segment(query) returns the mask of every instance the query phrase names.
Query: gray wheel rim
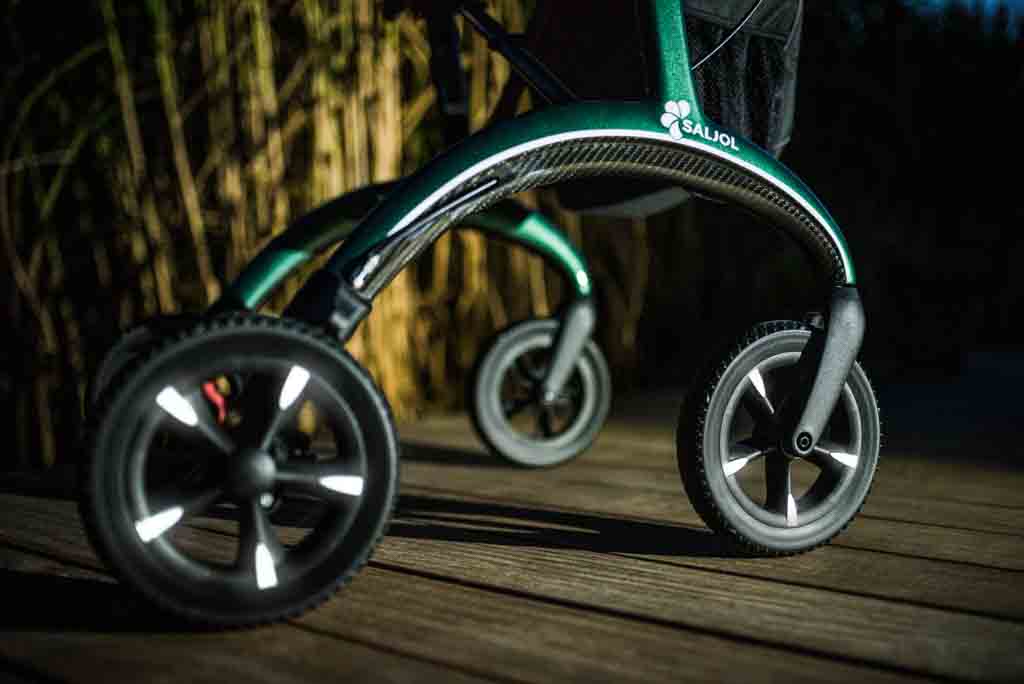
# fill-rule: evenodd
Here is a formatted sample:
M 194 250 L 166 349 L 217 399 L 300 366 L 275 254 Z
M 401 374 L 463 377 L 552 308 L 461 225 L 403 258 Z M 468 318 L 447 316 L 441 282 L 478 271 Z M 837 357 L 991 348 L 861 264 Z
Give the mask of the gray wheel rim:
M 764 388 L 771 399 L 778 401 L 781 397 L 772 395 L 772 378 L 780 369 L 791 368 L 800 355 L 800 351 L 786 351 L 758 361 L 752 366 L 746 366 L 743 377 L 733 385 L 718 433 L 716 466 L 722 471 L 728 491 L 736 503 L 752 518 L 765 525 L 782 530 L 802 528 L 814 523 L 836 507 L 853 489 L 857 477 L 865 466 L 866 459 L 860 457 L 864 446 L 862 438 L 862 417 L 849 383 L 845 386 L 830 425 L 838 420 L 845 420 L 849 430 L 848 443 L 842 444 L 842 451 L 832 452 L 857 456 L 856 466 L 849 467 L 850 459 L 843 457 L 844 463 L 833 458 L 839 468 L 828 472 L 823 469 L 813 484 L 801 495 L 793 492 L 791 480 L 784 503 L 768 501 L 773 495 L 766 491 L 766 502 L 755 501 L 740 483 L 737 476 L 746 469 L 760 466 L 766 469 L 766 487 L 770 487 L 767 470 L 769 459 L 780 456 L 777 446 L 754 444 L 747 446 L 754 452 L 745 458 L 737 458 L 738 446 L 734 429 L 740 413 L 745 410 L 741 407 L 745 393 L 754 392 L 761 394 L 758 384 Z M 789 479 L 792 465 L 786 467 Z M 753 380 L 760 375 L 760 382 Z

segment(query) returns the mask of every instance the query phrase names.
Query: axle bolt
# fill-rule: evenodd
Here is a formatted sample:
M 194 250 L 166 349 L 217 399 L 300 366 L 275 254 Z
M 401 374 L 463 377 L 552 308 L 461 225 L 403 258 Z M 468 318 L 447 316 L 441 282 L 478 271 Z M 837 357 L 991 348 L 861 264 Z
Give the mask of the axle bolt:
M 813 440 L 809 433 L 804 432 L 797 436 L 796 443 L 798 449 L 802 452 L 807 452 L 811 448 Z

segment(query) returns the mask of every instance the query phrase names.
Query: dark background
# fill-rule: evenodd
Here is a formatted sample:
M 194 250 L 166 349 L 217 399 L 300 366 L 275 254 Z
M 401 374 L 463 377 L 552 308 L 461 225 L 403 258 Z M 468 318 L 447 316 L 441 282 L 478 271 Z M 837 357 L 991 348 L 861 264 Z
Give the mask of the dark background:
M 862 359 L 884 397 L 900 403 L 896 415 L 917 403 L 926 430 L 929 419 L 942 434 L 974 430 L 977 415 L 934 413 L 927 400 L 955 394 L 964 405 L 1000 403 L 1004 422 L 1020 420 L 1011 385 L 1023 349 L 1015 331 L 1024 312 L 1024 288 L 1016 267 L 1024 257 L 1020 123 L 1024 120 L 1024 23 L 1003 7 L 955 4 L 923 11 L 899 0 L 854 0 L 842 3 L 807 2 L 801 54 L 795 134 L 782 159 L 813 187 L 844 229 L 855 259 L 869 321 Z M 145 313 L 136 293 L 139 264 L 116 263 L 106 286 L 96 274 L 95 245 L 104 243 L 126 251 L 126 221 L 110 198 L 108 171 L 125 145 L 119 120 L 102 104 L 115 102 L 114 77 L 100 44 L 97 65 L 82 70 L 24 115 L 24 105 L 58 68 L 104 34 L 103 16 L 89 3 L 53 4 L 5 2 L 0 128 L 5 131 L 3 215 L 17 217 L 17 229 L 4 231 L 5 272 L 0 283 L 8 325 L 0 375 L 5 431 L 16 446 L 0 468 L 37 467 L 67 457 L 77 440 L 83 383 L 118 330 Z M 714 342 L 756 322 L 820 308 L 804 261 L 793 245 L 747 216 L 716 205 L 694 202 L 638 225 L 620 221 L 583 220 L 572 232 L 591 261 L 603 302 L 599 340 L 613 367 L 617 392 L 628 395 L 682 386 Z M 464 382 L 475 348 L 499 323 L 485 315 L 473 326 L 465 325 L 457 263 L 449 280 L 455 294 L 435 306 L 448 313 L 432 339 L 448 362 L 437 367 L 415 357 L 407 370 L 369 363 L 375 372 L 407 373 L 414 388 L 392 399 L 400 413 L 457 408 L 462 393 L 447 390 Z M 159 93 L 152 57 L 155 40 L 147 13 L 128 4 L 117 6 L 129 61 L 139 75 L 140 110 L 151 157 L 170 169 L 174 149 L 163 138 L 164 110 L 150 103 Z M 195 56 L 196 24 L 206 4 L 165 2 L 183 100 L 209 77 Z M 488 267 L 513 319 L 538 312 L 494 255 L 505 247 L 488 245 Z M 54 320 L 56 343 L 47 351 L 26 288 L 15 287 L 20 271 L 36 262 L 34 292 Z M 288 55 L 288 38 L 299 32 L 296 5 L 271 2 L 279 52 Z M 413 167 L 427 158 L 436 123 L 428 117 L 412 138 L 405 166 Z M 54 168 L 22 162 L 78 143 L 84 152 L 67 165 Z M 170 172 L 155 171 L 144 180 L 158 200 L 176 196 Z M 197 308 L 191 266 L 180 267 L 181 308 Z M 49 182 L 62 171 L 69 177 L 49 214 L 39 216 Z M 218 278 L 231 272 L 223 235 L 211 252 Z M 93 116 L 100 132 L 76 143 L 74 123 Z M 532 200 L 567 222 L 549 193 Z M 190 261 L 174 228 L 172 258 Z M 418 278 L 429 281 L 438 262 L 430 254 Z M 169 226 L 185 225 L 180 207 L 165 215 Z M 453 252 L 469 265 L 468 246 L 459 242 Z M 288 164 L 310 162 L 296 152 Z

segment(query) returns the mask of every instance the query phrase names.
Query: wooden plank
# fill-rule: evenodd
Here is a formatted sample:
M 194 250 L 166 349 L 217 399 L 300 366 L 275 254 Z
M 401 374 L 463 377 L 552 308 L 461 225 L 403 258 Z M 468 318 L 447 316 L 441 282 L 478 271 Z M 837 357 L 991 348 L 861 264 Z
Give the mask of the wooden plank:
M 746 681 L 819 681 L 823 678 L 857 681 L 905 681 L 914 677 L 861 665 L 773 648 L 746 640 L 739 642 L 718 636 L 580 608 L 379 568 L 367 568 L 341 596 L 296 622 L 311 635 L 329 636 L 360 644 L 386 644 L 390 651 L 470 673 L 513 681 L 709 681 L 731 679 Z M 16 648 L 28 647 L 33 663 L 63 650 L 78 654 L 87 650 L 90 660 L 49 671 L 62 675 L 100 663 L 110 672 L 168 672 L 168 678 L 190 680 L 186 669 L 205 658 L 219 658 L 225 669 L 232 667 L 230 658 L 260 649 L 279 635 L 258 629 L 258 643 L 212 643 L 192 651 L 184 672 L 169 666 L 158 638 L 153 656 L 138 663 L 132 655 L 119 661 L 119 648 L 142 654 L 149 647 L 124 636 L 62 634 L 51 642 L 47 633 L 39 639 L 20 640 Z M 25 507 L 50 505 L 51 524 L 73 532 L 76 525 L 66 502 L 15 501 Z M 73 534 L 64 533 L 55 538 L 34 539 L 34 543 L 61 551 L 76 544 Z M 279 652 L 271 651 L 276 663 L 264 676 L 279 676 Z M 318 658 L 299 647 L 295 658 Z M 72 549 L 76 559 L 87 555 L 87 549 Z M 366 662 L 369 657 L 349 654 L 342 656 Z M 225 670 L 218 668 L 209 677 L 224 677 Z M 0 497 L 5 510 L 13 497 Z M 427 669 L 422 679 L 435 682 Z M 77 547 L 85 544 L 78 529 Z M 462 681 L 448 676 L 438 681 Z M 14 534 L 5 526 L 2 534 Z
M 13 548 L 8 545 L 0 544 L 0 573 L 30 573 L 55 578 L 62 577 L 84 579 L 101 582 L 113 583 L 115 581 L 110 576 L 95 569 L 88 569 L 81 566 L 72 565 L 53 558 L 25 552 L 17 548 Z
M 407 447 L 402 472 L 402 484 L 478 494 L 487 497 L 541 503 L 548 498 L 556 498 L 560 505 L 587 510 L 597 509 L 604 513 L 617 516 L 636 516 L 702 526 L 702 521 L 689 505 L 675 472 L 646 470 L 626 467 L 609 470 L 596 467 L 582 459 L 556 469 L 532 470 L 466 466 L 460 453 L 435 448 L 418 454 L 415 447 Z M 1014 570 L 1024 570 L 1024 536 L 946 528 L 932 524 L 907 523 L 861 515 L 857 517 L 851 527 L 833 543 L 849 547 Z M 444 462 L 446 453 L 454 463 Z
M 437 681 L 467 683 L 493 681 L 419 659 L 408 658 L 373 647 L 287 625 L 275 627 L 210 634 L 108 633 L 60 631 L 19 631 L 0 634 L 0 655 L 69 682 L 121 681 L 177 684 L 208 682 L 212 684 L 239 681 L 277 684 L 322 681 L 361 681 L 402 682 Z
M 638 518 L 611 517 L 589 510 L 568 510 L 531 501 L 487 500 L 479 496 L 406 486 L 401 509 L 405 515 L 445 516 L 471 522 L 500 516 L 503 525 L 511 525 L 508 536 L 514 540 L 516 530 L 541 532 L 551 528 L 562 530 L 559 543 L 695 568 L 759 578 L 997 617 L 1024 619 L 1024 573 L 857 550 L 833 544 L 807 554 L 784 558 L 742 558 L 717 556 L 727 551 L 717 546 L 713 537 L 703 529 Z M 536 528 L 539 520 L 545 527 Z
M 629 581 L 596 605 L 614 605 L 618 611 L 630 604 L 621 600 L 624 595 L 664 594 L 663 600 L 673 606 L 691 604 L 696 586 L 701 609 L 698 614 L 664 615 L 647 611 L 650 606 L 643 604 L 631 608 L 631 613 L 641 618 L 649 615 L 704 629 L 719 629 L 715 623 L 735 610 L 734 600 L 782 593 L 789 598 L 780 605 L 776 599 L 768 605 L 777 612 L 771 618 L 776 623 L 790 620 L 803 626 L 796 630 L 800 647 L 812 647 L 815 638 L 824 639 L 823 650 L 831 645 L 840 653 L 849 653 L 843 643 L 851 640 L 858 629 L 870 628 L 883 636 L 881 653 L 875 653 L 869 647 L 862 657 L 882 656 L 880 663 L 891 654 L 885 649 L 900 641 L 901 626 L 918 623 L 928 626 L 925 630 L 913 631 L 915 638 L 903 641 L 925 640 L 920 644 L 909 643 L 909 650 L 896 655 L 910 658 L 910 662 L 897 661 L 897 665 L 933 667 L 935 655 L 926 646 L 941 644 L 940 652 L 952 654 L 955 659 L 954 668 L 976 673 L 980 662 L 1014 662 L 1000 659 L 1006 652 L 992 653 L 985 650 L 971 658 L 971 648 L 978 645 L 962 643 L 975 635 L 981 636 L 988 649 L 999 649 L 1006 646 L 1004 633 L 982 619 L 952 616 L 954 629 L 950 629 L 949 617 L 938 611 L 899 606 L 894 619 L 887 623 L 885 619 L 870 619 L 865 623 L 856 606 L 856 598 L 831 596 L 827 601 L 818 595 L 808 606 L 805 595 L 809 590 L 772 583 L 666 566 L 635 559 L 609 558 L 606 553 L 559 548 L 554 553 L 566 555 L 568 560 L 551 563 L 545 570 L 537 571 L 549 550 L 507 546 L 508 540 L 497 550 L 501 558 L 491 557 L 486 572 L 480 573 L 480 563 L 472 560 L 476 555 L 491 553 L 492 538 L 489 543 L 458 544 L 432 539 L 390 539 L 382 551 L 387 561 L 387 550 L 398 544 L 399 551 L 389 560 L 399 564 L 413 562 L 413 569 L 437 572 L 440 567 L 448 574 L 472 581 L 487 582 L 489 577 L 506 581 L 510 575 L 507 565 L 530 568 L 526 585 L 498 585 L 505 589 L 528 591 L 546 587 L 541 593 L 561 600 L 580 601 L 571 593 L 574 586 L 585 590 L 600 569 L 606 579 L 609 573 L 632 577 L 643 576 L 647 579 L 639 584 L 652 584 L 651 568 L 656 568 L 653 577 L 663 583 L 648 587 L 630 586 Z M 22 535 L 42 532 L 33 525 L 53 528 L 52 516 L 46 509 L 53 508 L 54 502 L 44 502 L 45 510 L 37 510 L 39 504 L 24 506 L 33 501 L 17 497 L 5 497 L 5 504 L 23 504 L 17 515 L 3 517 L 18 520 L 17 528 Z M 838 637 L 826 635 L 833 620 L 820 625 L 820 616 L 835 610 L 835 601 L 846 602 L 839 616 L 842 636 L 836 643 L 829 641 Z M 681 581 L 691 595 L 673 598 L 664 585 L 677 586 Z M 886 615 L 881 602 L 875 601 L 868 612 L 876 615 Z M 818 620 L 811 620 L 810 634 L 802 634 L 806 630 L 804 613 L 819 616 Z M 1019 639 L 1018 626 L 1000 625 L 1010 630 L 1010 640 Z M 72 526 L 65 523 L 57 527 L 66 535 Z M 979 624 L 964 624 L 956 619 L 981 620 Z M 877 639 L 872 637 L 865 643 L 878 647 Z M 551 584 L 551 576 L 558 577 L 561 584 Z M 604 578 L 597 584 L 615 586 Z M 471 570 L 476 574 L 466 577 L 459 574 Z M 926 614 L 914 616 L 913 612 L 923 610 Z M 945 643 L 951 634 L 954 644 Z M 594 597 L 585 597 L 588 605 Z M 70 507 L 64 515 L 71 517 Z M 723 596 L 730 599 L 723 605 Z M 707 610 L 709 605 L 717 610 Z
M 744 682 L 903 681 L 910 677 L 856 664 L 767 647 L 752 641 L 738 642 L 716 636 L 553 603 L 539 599 L 502 593 L 371 566 L 355 580 L 351 593 L 302 619 L 304 624 L 348 638 L 389 643 L 423 656 L 429 655 L 468 669 L 486 667 L 516 680 L 546 682 L 740 681 Z
M 870 518 L 900 522 L 929 524 L 972 532 L 988 532 L 1020 537 L 1024 537 L 1024 510 L 1005 506 L 955 502 L 939 499 L 877 495 L 871 493 L 861 514 Z
M 1024 473 L 986 465 L 985 458 L 953 461 L 931 458 L 926 446 L 917 452 L 883 447 L 880 473 L 872 494 L 884 502 L 889 496 L 897 499 L 916 498 L 926 501 L 970 504 L 982 508 L 1003 508 L 1016 511 L 1018 516 L 1024 516 Z M 623 467 L 676 473 L 675 423 L 656 429 L 611 420 L 591 449 L 576 461 L 602 467 Z M 467 460 L 485 464 L 500 464 L 499 460 L 485 452 L 465 415 L 457 414 L 449 416 L 433 416 L 421 421 L 403 423 L 398 430 L 405 442 L 449 446 L 466 452 Z M 965 444 L 961 447 L 970 452 L 973 446 Z
M 914 459 L 886 458 L 860 518 L 923 524 L 959 529 L 968 536 L 972 532 L 993 532 L 1024 538 L 1024 473 L 990 472 L 981 467 L 935 463 L 918 464 Z M 593 481 L 615 486 L 656 488 L 668 494 L 684 496 L 675 467 L 675 450 L 671 437 L 662 430 L 639 429 L 636 435 L 624 434 L 613 424 L 603 434 L 594 448 L 568 466 L 544 471 L 545 479 L 557 482 L 563 470 L 573 473 L 573 481 Z M 485 453 L 463 416 L 435 418 L 403 425 L 401 429 L 408 439 L 406 453 L 413 458 L 430 457 L 448 465 L 481 465 L 487 470 L 504 469 L 501 461 Z M 44 474 L 0 474 L 0 489 L 33 494 L 67 493 L 75 478 L 71 472 L 66 469 Z M 1006 488 L 1014 505 L 999 502 L 997 497 L 989 495 L 981 502 L 964 502 L 941 497 L 964 488 L 991 492 Z M 433 440 L 433 444 L 423 444 L 424 439 Z
M 451 526 L 426 523 L 420 532 L 399 526 L 375 554 L 378 562 L 563 601 L 576 605 L 764 642 L 784 648 L 800 649 L 941 676 L 983 680 L 993 678 L 1007 681 L 1024 679 L 1024 625 L 1004 621 L 738 576 L 702 571 L 668 564 L 573 548 L 527 538 L 513 542 Z
M 579 514 L 590 515 L 591 525 L 604 530 L 604 537 L 628 538 L 627 544 L 602 542 L 607 550 L 681 563 L 697 569 L 738 573 L 762 579 L 796 582 L 815 587 L 977 613 L 994 617 L 1021 618 L 1024 614 L 1023 577 L 1016 573 L 970 565 L 946 563 L 886 553 L 865 554 L 841 544 L 834 544 L 807 555 L 784 559 L 719 559 L 707 557 L 710 540 L 701 541 L 703 548 L 686 550 L 677 540 L 700 538 L 693 532 L 703 528 L 683 497 L 669 496 L 654 500 L 636 487 L 616 488 L 614 493 L 595 492 L 590 487 L 561 486 L 554 491 L 539 484 L 549 472 L 515 470 L 500 478 L 488 469 L 469 468 L 470 480 L 454 478 L 448 473 L 441 479 L 462 489 L 442 491 L 405 487 L 405 491 L 444 497 L 472 492 L 528 507 L 546 506 L 554 496 L 562 507 L 574 508 Z M 905 552 L 916 540 L 899 538 L 899 533 L 880 528 L 864 530 L 860 520 L 841 540 L 847 541 L 856 530 L 861 538 L 875 536 L 865 548 L 895 547 Z M 432 482 L 444 468 L 407 461 L 403 472 L 406 483 L 419 481 L 417 470 L 425 471 Z M 23 529 L 31 529 L 34 508 L 17 515 Z M 50 534 L 51 524 L 45 513 L 36 527 L 39 536 Z M 690 520 L 693 530 L 664 524 L 663 521 Z M 953 544 L 964 535 L 955 534 L 944 540 Z M 922 543 L 939 536 L 941 531 L 927 530 L 931 535 Z M 618 523 L 615 518 L 626 518 L 633 522 Z M 96 562 L 89 548 L 87 561 Z M 916 534 L 913 527 L 905 533 Z
M 862 554 L 835 544 L 810 554 L 786 559 L 725 559 L 707 558 L 712 542 L 693 530 L 636 518 L 624 522 L 580 508 L 576 517 L 585 519 L 607 541 L 594 542 L 592 547 L 612 552 L 627 553 L 685 564 L 692 568 L 737 573 L 764 579 L 772 579 L 881 598 L 895 599 L 1000 617 L 1019 618 L 1024 614 L 1024 594 L 1021 574 L 965 565 L 954 565 L 885 554 Z M 545 490 L 537 486 L 514 490 L 526 507 L 547 504 Z M 563 489 L 557 491 L 559 503 L 591 505 L 594 500 L 605 502 L 604 509 L 610 508 L 605 497 L 595 497 L 590 490 L 576 500 Z M 17 515 L 22 531 L 32 530 L 33 510 L 27 510 Z M 643 510 L 634 499 L 614 499 L 627 511 Z M 41 537 L 51 525 L 45 514 L 35 527 Z M 476 484 L 472 490 L 489 494 L 493 483 Z M 697 549 L 679 543 L 681 539 L 700 539 Z M 509 500 L 509 480 L 493 480 L 502 483 L 501 492 Z M 678 497 L 671 497 L 670 504 L 682 506 Z M 421 489 L 424 494 L 433 495 L 437 493 Z
M 1024 473 L 986 466 L 986 461 L 981 458 L 966 463 L 929 459 L 926 452 L 909 452 L 904 449 L 890 449 L 883 447 L 881 473 L 885 476 L 879 478 L 873 491 L 875 497 L 881 500 L 915 498 L 930 502 L 964 503 L 984 508 L 1006 508 L 1016 512 L 1018 522 L 1024 519 L 1024 497 L 1020 494 L 1024 481 Z M 651 429 L 633 423 L 625 424 L 611 420 L 592 448 L 578 459 L 602 467 L 624 467 L 676 472 L 675 424 L 669 429 Z M 472 461 L 485 464 L 500 464 L 501 460 L 487 454 L 465 415 L 431 416 L 421 421 L 401 424 L 399 431 L 405 441 L 413 443 L 450 446 L 466 452 Z
M 47 684 L 56 681 L 20 664 L 0 659 L 0 684 Z
M 501 546 L 494 552 L 494 542 L 469 544 L 400 537 L 390 539 L 382 550 L 383 558 L 399 564 L 412 562 L 413 569 L 444 572 L 472 582 L 507 581 L 515 574 L 510 568 L 529 568 L 524 585 L 497 585 L 515 591 L 534 591 L 561 600 L 582 601 L 571 592 L 583 590 L 585 604 L 631 611 L 636 617 L 652 616 L 699 629 L 727 629 L 730 615 L 740 637 L 751 637 L 749 616 L 769 608 L 769 634 L 776 634 L 787 621 L 799 647 L 819 647 L 826 652 L 855 655 L 883 663 L 896 656 L 898 667 L 940 668 L 938 674 L 974 676 L 992 661 L 1011 668 L 1020 666 L 1019 661 L 1008 658 L 1007 641 L 1021 645 L 1020 627 L 994 623 L 981 618 L 844 596 L 638 560 L 609 557 L 606 553 L 560 548 L 556 550 Z M 663 615 L 643 600 L 637 605 L 634 598 L 655 595 L 672 609 Z M 585 594 L 596 579 L 598 586 L 615 589 L 610 595 L 589 596 Z M 17 515 L 19 531 L 32 533 L 31 515 Z M 854 640 L 859 630 L 870 634 L 863 643 Z M 626 584 L 608 581 L 611 575 L 627 577 Z M 685 587 L 684 596 L 674 597 L 671 588 Z M 910 630 L 912 638 L 902 636 L 910 625 L 926 626 Z M 867 604 L 867 616 L 861 614 L 858 602 Z M 676 615 L 681 606 L 700 606 Z M 564 556 L 561 561 L 551 561 L 550 553 Z M 492 553 L 485 563 L 472 559 Z M 940 672 L 943 665 L 953 668 L 951 673 Z M 762 606 L 764 596 L 774 597 Z M 633 596 L 634 604 L 622 599 Z M 46 519 L 43 511 L 35 519 Z M 754 636 L 759 639 L 763 624 Z M 831 617 L 821 624 L 823 614 Z
M 232 632 L 190 633 L 167 632 L 160 619 L 107 576 L 0 544 L 0 581 L 7 595 L 29 597 L 29 601 L 7 601 L 0 619 L 0 672 L 5 659 L 21 672 L 31 672 L 69 682 L 120 681 L 173 682 L 206 682 L 245 681 L 274 683 L 337 680 L 402 682 L 438 681 L 480 684 L 494 679 L 477 677 L 421 658 L 410 658 L 381 648 L 288 624 Z M 62 545 L 52 544 L 54 553 L 64 552 Z M 73 530 L 73 521 L 65 520 L 64 525 Z M 81 559 L 84 555 L 80 549 L 74 555 Z
M 541 516 L 524 525 L 524 513 L 499 506 L 494 514 L 476 512 L 473 522 L 466 519 L 464 502 L 454 501 L 451 510 L 406 508 L 376 556 L 377 562 L 404 569 L 562 602 L 584 608 L 722 634 L 784 648 L 807 650 L 832 657 L 848 657 L 880 666 L 912 670 L 933 675 L 975 679 L 1024 677 L 1024 624 L 802 586 L 800 574 L 790 569 L 789 579 L 769 580 L 646 558 L 610 554 L 599 541 L 596 547 L 578 542 L 580 533 L 594 537 L 595 531 L 570 516 Z M 1020 591 L 1019 584 L 1005 587 L 1006 592 Z

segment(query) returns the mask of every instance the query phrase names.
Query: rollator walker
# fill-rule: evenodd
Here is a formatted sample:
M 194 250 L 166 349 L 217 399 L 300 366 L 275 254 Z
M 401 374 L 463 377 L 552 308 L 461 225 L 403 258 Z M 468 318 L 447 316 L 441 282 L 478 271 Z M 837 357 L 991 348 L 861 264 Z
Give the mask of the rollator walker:
M 796 241 L 818 275 L 823 316 L 759 323 L 706 366 L 687 390 L 677 430 L 677 456 L 683 487 L 703 520 L 745 553 L 787 556 L 824 544 L 849 525 L 867 497 L 878 460 L 880 430 L 877 401 L 857 358 L 866 327 L 853 262 L 840 228 L 811 190 L 770 152 L 704 115 L 713 94 L 724 117 L 744 124 L 760 112 L 752 106 L 735 120 L 719 100 L 744 86 L 720 71 L 693 71 L 743 35 L 763 38 L 782 25 L 797 39 L 783 41 L 784 51 L 797 45 L 801 4 L 794 0 L 709 3 L 674 0 L 652 0 L 639 5 L 648 37 L 651 93 L 636 100 L 583 101 L 474 2 L 427 2 L 441 106 L 458 101 L 457 14 L 506 58 L 543 106 L 470 135 L 398 183 L 362 189 L 315 209 L 267 245 L 206 313 L 151 322 L 129 333 L 108 355 L 94 381 L 80 506 L 90 538 L 116 576 L 163 610 L 197 623 L 225 627 L 264 623 L 297 615 L 329 598 L 365 564 L 385 531 L 398 494 L 399 441 L 386 399 L 344 347 L 380 293 L 400 271 L 450 228 L 464 223 L 538 252 L 567 278 L 572 296 L 555 319 L 519 323 L 498 336 L 477 367 L 470 405 L 478 431 L 493 450 L 522 465 L 555 465 L 575 456 L 593 442 L 607 414 L 610 389 L 607 367 L 591 337 L 596 319 L 591 280 L 581 255 L 547 219 L 509 198 L 531 188 L 562 184 L 576 196 L 592 187 L 592 204 L 633 201 L 615 192 L 641 187 L 655 209 L 664 197 L 693 195 L 741 207 Z M 280 318 L 255 313 L 282 282 L 310 258 L 338 245 L 325 264 L 305 282 Z M 733 13 L 711 31 L 714 46 L 692 67 L 687 40 L 695 21 L 714 20 L 716 5 Z M 197 526 L 223 532 L 224 548 L 198 548 L 191 535 Z M 526 433 L 512 422 L 527 406 L 537 420 Z

